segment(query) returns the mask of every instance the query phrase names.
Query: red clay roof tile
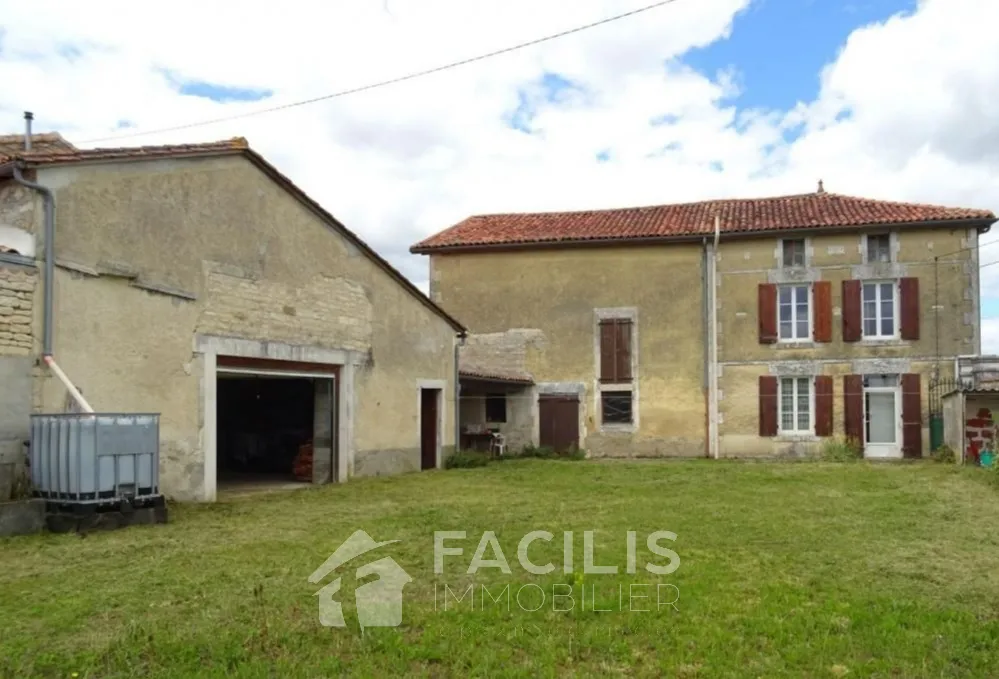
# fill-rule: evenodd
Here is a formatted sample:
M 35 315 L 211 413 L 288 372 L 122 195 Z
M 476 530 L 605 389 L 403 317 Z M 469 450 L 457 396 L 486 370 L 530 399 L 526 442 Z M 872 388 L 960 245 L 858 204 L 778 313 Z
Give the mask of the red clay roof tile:
M 810 194 L 766 198 L 717 200 L 693 203 L 590 211 L 483 215 L 473 216 L 414 245 L 410 252 L 425 253 L 460 248 L 630 240 L 709 235 L 713 233 L 715 215 L 719 216 L 721 232 L 730 234 L 814 228 L 855 227 L 885 224 L 975 220 L 992 222 L 997 219 L 991 211 L 885 201 L 819 192 Z

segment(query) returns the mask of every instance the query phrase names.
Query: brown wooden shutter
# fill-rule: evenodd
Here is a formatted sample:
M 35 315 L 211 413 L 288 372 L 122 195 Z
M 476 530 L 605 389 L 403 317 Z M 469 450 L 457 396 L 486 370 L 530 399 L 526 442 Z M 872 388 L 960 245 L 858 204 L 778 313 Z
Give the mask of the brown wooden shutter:
M 919 279 L 914 277 L 900 278 L 899 288 L 900 294 L 900 328 L 901 338 L 905 340 L 919 340 L 920 334 Z
M 768 344 L 776 343 L 778 339 L 777 324 L 777 286 L 773 284 L 760 284 L 758 288 L 758 309 L 759 343 Z
M 632 377 L 631 372 L 631 337 L 632 325 L 630 320 L 618 320 L 616 323 L 616 345 L 615 349 L 616 375 L 616 381 L 630 381 Z
M 843 381 L 844 387 L 844 420 L 845 434 L 848 439 L 855 439 L 858 444 L 863 446 L 864 438 L 863 395 L 863 375 L 844 375 Z
M 832 310 L 831 283 L 827 281 L 818 281 L 813 284 L 814 320 L 813 336 L 816 342 L 832 342 Z
M 778 384 L 776 376 L 762 375 L 759 379 L 759 434 L 763 437 L 777 436 L 778 431 Z
M 616 332 L 616 324 L 612 321 L 605 320 L 600 322 L 600 380 L 603 382 L 611 382 L 615 380 L 616 374 L 616 359 L 615 354 Z
M 922 458 L 922 421 L 920 375 L 910 373 L 901 375 L 902 405 L 902 429 L 903 457 L 908 458 Z
M 861 293 L 861 280 L 844 280 L 842 284 L 842 298 L 843 341 L 848 342 L 853 342 L 861 340 L 862 336 Z
M 832 436 L 833 432 L 833 377 L 826 375 L 815 376 L 815 436 L 825 437 Z
M 600 381 L 605 382 L 624 382 L 631 381 L 631 342 L 632 322 L 627 319 L 609 319 L 600 321 Z

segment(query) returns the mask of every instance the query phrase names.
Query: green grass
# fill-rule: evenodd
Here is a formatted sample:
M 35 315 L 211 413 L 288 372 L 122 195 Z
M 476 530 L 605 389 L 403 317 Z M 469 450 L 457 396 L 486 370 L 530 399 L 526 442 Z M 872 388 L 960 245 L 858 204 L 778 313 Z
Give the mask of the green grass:
M 87 535 L 49 535 L 0 541 L 0 677 L 203 677 L 436 676 L 923 677 L 999 677 L 999 491 L 984 472 L 934 464 L 764 464 L 700 461 L 665 463 L 519 460 L 481 468 L 352 481 L 344 485 L 234 499 L 212 506 L 172 506 L 170 524 Z M 511 576 L 484 568 L 475 577 L 496 593 L 507 583 L 551 585 L 573 579 L 561 572 L 561 532 L 575 530 L 577 571 L 582 569 L 582 530 L 596 531 L 596 563 L 625 565 L 625 531 L 638 531 L 638 574 L 587 575 L 584 584 L 597 586 L 598 608 L 616 608 L 618 583 L 672 583 L 679 589 L 678 610 L 594 612 L 588 588 L 586 609 L 569 612 L 552 612 L 551 604 L 533 613 L 497 606 L 441 610 L 443 582 L 456 591 L 472 580 L 464 571 L 483 531 L 494 530 L 513 569 Z M 314 586 L 306 578 L 335 548 L 357 528 L 397 544 L 384 548 L 415 579 L 406 589 L 403 624 L 400 628 L 337 629 L 320 627 Z M 681 565 L 672 575 L 654 576 L 644 571 L 644 535 L 655 530 L 673 530 Z M 549 575 L 530 576 L 517 565 L 516 543 L 530 529 L 555 532 L 555 544 L 534 543 L 530 554 L 536 564 L 551 556 L 558 569 Z M 448 558 L 444 575 L 433 574 L 433 531 L 466 530 L 465 556 Z M 351 570 L 344 567 L 342 597 L 351 622 Z M 531 589 L 522 601 L 533 606 Z

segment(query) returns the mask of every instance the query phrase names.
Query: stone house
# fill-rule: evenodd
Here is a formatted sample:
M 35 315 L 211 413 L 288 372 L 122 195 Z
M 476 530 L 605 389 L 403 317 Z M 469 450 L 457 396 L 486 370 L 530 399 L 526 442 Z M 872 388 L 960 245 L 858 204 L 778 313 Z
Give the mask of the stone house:
M 543 445 L 580 446 L 595 456 L 796 456 L 814 454 L 828 436 L 845 435 L 862 442 L 869 457 L 919 457 L 928 448 L 927 385 L 930 377 L 952 372 L 955 356 L 980 353 L 977 240 L 997 218 L 989 211 L 881 201 L 826 193 L 820 183 L 818 192 L 802 195 L 578 212 L 473 216 L 411 247 L 412 252 L 430 255 L 430 297 L 469 326 L 471 344 L 480 335 L 510 348 L 505 369 L 530 379 L 533 402 L 532 440 Z
M 214 501 L 218 486 L 227 480 L 282 479 L 321 483 L 437 467 L 455 439 L 456 354 L 463 326 L 431 301 L 364 242 L 239 138 L 215 143 L 108 149 L 77 149 L 55 134 L 31 135 L 31 150 L 24 150 L 24 136 L 0 138 L 0 408 L 0 462 L 17 462 L 28 433 L 30 414 L 89 407 L 98 412 L 151 412 L 160 414 L 160 488 L 169 498 Z

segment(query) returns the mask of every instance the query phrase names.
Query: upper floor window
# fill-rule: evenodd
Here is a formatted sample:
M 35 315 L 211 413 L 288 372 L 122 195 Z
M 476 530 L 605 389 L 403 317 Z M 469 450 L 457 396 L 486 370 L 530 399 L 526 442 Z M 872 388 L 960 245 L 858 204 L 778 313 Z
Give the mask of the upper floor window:
M 813 415 L 813 380 L 809 377 L 788 377 L 780 379 L 779 386 L 779 418 L 781 434 L 811 434 L 814 428 Z
M 811 339 L 811 318 L 810 291 L 808 285 L 788 285 L 778 288 L 778 318 L 779 338 L 783 341 L 797 341 Z
M 866 236 L 866 243 L 867 263 L 892 262 L 891 243 L 890 234 L 872 234 Z
M 781 242 L 781 248 L 782 266 L 787 268 L 794 267 L 802 267 L 806 265 L 806 247 L 804 239 L 783 239 Z
M 893 338 L 897 336 L 898 326 L 897 320 L 898 316 L 896 286 L 894 282 L 864 282 L 862 286 L 862 314 L 863 334 L 864 338 Z

